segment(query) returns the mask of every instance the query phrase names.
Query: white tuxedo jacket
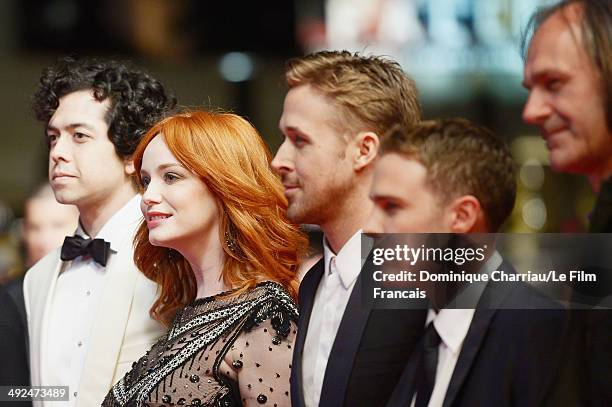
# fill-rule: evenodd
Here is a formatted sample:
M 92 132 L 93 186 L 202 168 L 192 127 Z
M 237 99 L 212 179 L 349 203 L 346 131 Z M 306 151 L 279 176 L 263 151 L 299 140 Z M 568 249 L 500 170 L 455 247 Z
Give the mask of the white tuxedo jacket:
M 111 255 L 106 266 L 107 279 L 94 319 L 90 336 L 90 341 L 78 389 L 69 389 L 71 398 L 74 391 L 78 391 L 76 406 L 81 407 L 99 406 L 110 389 L 131 367 L 132 363 L 140 358 L 164 332 L 162 326 L 149 317 L 149 311 L 157 295 L 156 284 L 139 272 L 133 261 L 133 238 L 135 229 L 129 226 L 121 240 L 121 250 Z M 26 273 L 24 285 L 24 296 L 27 314 L 30 340 L 30 361 L 31 381 L 33 386 L 48 385 L 58 385 L 47 381 L 48 367 L 45 342 L 48 329 L 49 314 L 58 276 L 71 262 L 60 261 L 60 250 L 59 248 L 42 259 Z M 54 402 L 34 402 L 35 406 L 54 407 Z

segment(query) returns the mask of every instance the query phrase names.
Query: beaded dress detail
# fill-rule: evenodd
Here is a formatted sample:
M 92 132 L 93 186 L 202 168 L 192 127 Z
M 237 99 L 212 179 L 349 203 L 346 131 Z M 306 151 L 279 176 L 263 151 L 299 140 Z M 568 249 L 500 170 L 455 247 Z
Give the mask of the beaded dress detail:
M 290 406 L 289 383 L 294 340 L 296 335 L 297 307 L 284 288 L 275 282 L 262 282 L 253 289 L 234 297 L 223 299 L 223 293 L 217 296 L 197 299 L 178 313 L 167 334 L 154 345 L 110 391 L 103 402 L 102 407 L 127 406 L 131 407 L 150 406 L 206 406 L 223 407 L 264 405 L 278 407 Z

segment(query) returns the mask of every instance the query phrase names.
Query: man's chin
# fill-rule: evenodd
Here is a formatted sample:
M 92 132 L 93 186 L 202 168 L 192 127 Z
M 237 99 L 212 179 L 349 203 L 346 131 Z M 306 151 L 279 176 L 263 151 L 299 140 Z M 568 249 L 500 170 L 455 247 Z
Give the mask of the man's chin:
M 554 150 L 550 152 L 550 167 L 554 172 L 561 173 L 565 173 L 582 174 L 586 172 L 583 163 L 580 163 L 580 161 L 567 156 L 561 152 L 555 151 Z
M 78 204 L 78 200 L 66 195 L 56 193 L 55 196 L 57 202 L 61 204 L 72 205 Z
M 297 224 L 309 223 L 308 214 L 302 209 L 304 208 L 294 203 L 290 203 L 287 210 L 287 216 L 290 221 Z

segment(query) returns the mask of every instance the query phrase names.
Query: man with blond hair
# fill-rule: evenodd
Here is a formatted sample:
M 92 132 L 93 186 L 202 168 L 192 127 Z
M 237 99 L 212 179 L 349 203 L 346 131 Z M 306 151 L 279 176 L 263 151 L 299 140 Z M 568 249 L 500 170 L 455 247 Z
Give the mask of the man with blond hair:
M 366 57 L 344 51 L 326 51 L 291 60 L 287 63 L 285 75 L 289 87 L 279 125 L 285 139 L 271 164 L 282 177 L 288 204 L 288 217 L 295 222 L 319 225 L 324 234 L 324 257 L 305 275 L 300 288 L 300 321 L 293 362 L 291 394 L 293 407 L 333 406 L 384 406 L 424 326 L 424 311 L 378 311 L 362 306 L 360 276 L 361 266 L 361 230 L 367 221 L 373 208 L 368 196 L 380 140 L 397 122 L 409 128 L 420 120 L 420 108 L 414 82 L 406 76 L 397 63 L 378 57 Z

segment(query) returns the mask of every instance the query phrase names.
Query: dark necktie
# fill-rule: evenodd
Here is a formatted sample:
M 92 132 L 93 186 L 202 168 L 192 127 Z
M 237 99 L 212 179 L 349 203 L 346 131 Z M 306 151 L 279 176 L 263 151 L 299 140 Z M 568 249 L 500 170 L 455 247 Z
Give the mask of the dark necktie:
M 67 236 L 65 239 L 61 249 L 61 259 L 65 261 L 74 259 L 79 256 L 90 255 L 94 261 L 98 263 L 102 266 L 106 266 L 107 261 L 110 250 L 110 243 L 105 241 L 102 239 L 86 239 L 77 235 L 75 236 Z
M 438 349 L 441 340 L 432 321 L 427 327 L 424 335 L 423 346 L 423 351 L 419 368 L 419 375 L 415 407 L 427 407 L 434 387 L 438 360 Z

